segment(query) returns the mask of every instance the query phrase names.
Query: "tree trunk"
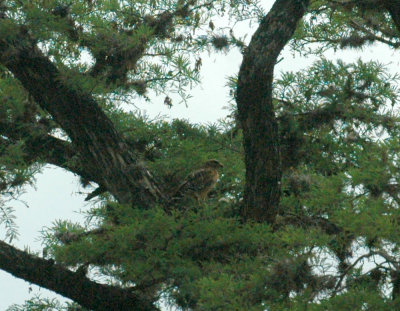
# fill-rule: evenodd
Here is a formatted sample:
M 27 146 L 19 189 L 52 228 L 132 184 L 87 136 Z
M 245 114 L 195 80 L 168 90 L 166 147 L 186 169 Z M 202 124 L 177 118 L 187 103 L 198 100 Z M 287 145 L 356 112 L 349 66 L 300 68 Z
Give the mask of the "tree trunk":
M 105 114 L 90 94 L 83 91 L 78 87 L 67 84 L 62 74 L 56 67 L 38 48 L 24 27 L 15 25 L 19 32 L 19 36 L 0 40 L 0 62 L 8 68 L 41 107 L 48 112 L 68 135 L 85 166 L 85 170 L 105 187 L 117 198 L 120 203 L 134 203 L 140 206 L 146 207 L 163 197 L 151 174 L 138 159 L 137 155 L 130 149 L 123 139 L 115 129 L 111 121 Z
M 272 94 L 273 72 L 278 56 L 293 34 L 299 21 L 305 13 L 309 0 L 277 0 L 267 16 L 263 18 L 248 47 L 245 52 L 239 75 L 237 94 L 237 101 L 239 120 L 243 129 L 246 172 L 246 182 L 244 196 L 244 205 L 241 212 L 243 218 L 263 222 L 274 223 L 280 200 L 280 189 L 281 171 L 278 126 L 272 100 Z

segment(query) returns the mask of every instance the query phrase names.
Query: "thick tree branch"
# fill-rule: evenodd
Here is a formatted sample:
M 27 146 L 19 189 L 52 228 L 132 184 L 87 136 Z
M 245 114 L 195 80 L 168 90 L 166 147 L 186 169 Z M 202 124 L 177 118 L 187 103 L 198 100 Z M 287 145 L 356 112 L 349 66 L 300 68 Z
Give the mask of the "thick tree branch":
M 26 157 L 36 161 L 39 160 L 49 164 L 55 165 L 81 177 L 86 180 L 100 184 L 102 179 L 101 176 L 95 176 L 86 171 L 78 153 L 74 149 L 71 143 L 46 134 L 46 136 L 40 137 L 27 141 L 25 150 Z
M 2 140 L 3 146 L 17 144 L 23 139 L 23 159 L 29 166 L 37 162 L 42 162 L 54 165 L 78 175 L 86 180 L 92 181 L 99 184 L 101 181 L 101 176 L 94 176 L 89 174 L 85 169 L 79 155 L 73 147 L 71 143 L 57 138 L 48 134 L 41 128 L 40 124 L 35 124 L 25 123 L 23 126 L 12 123 L 0 121 L 0 134 L 7 138 L 7 140 Z
M 112 286 L 96 283 L 79 273 L 71 271 L 58 264 L 51 260 L 46 260 L 17 249 L 0 240 L 0 268 L 16 277 L 32 283 L 55 292 L 63 296 L 71 299 L 87 309 L 101 311 L 118 310 L 135 311 L 154 311 L 159 310 L 152 303 L 141 298 L 130 290 Z
M 126 143 L 116 130 L 111 121 L 104 113 L 91 95 L 66 83 L 62 75 L 55 66 L 39 49 L 29 35 L 27 30 L 22 26 L 14 25 L 18 31 L 18 35 L 0 39 L 0 62 L 7 67 L 33 97 L 38 104 L 53 117 L 53 118 L 70 137 L 75 148 L 85 162 L 87 171 L 92 176 L 101 176 L 100 184 L 104 185 L 121 203 L 130 203 L 134 202 L 144 207 L 163 197 L 148 170 L 137 160 L 137 156 L 131 151 Z
M 278 128 L 272 101 L 272 92 L 273 72 L 278 56 L 293 34 L 299 21 L 304 14 L 309 2 L 308 0 L 277 0 L 268 14 L 261 22 L 248 47 L 245 52 L 239 74 L 237 94 L 238 116 L 243 130 L 245 155 L 246 173 L 245 199 L 242 214 L 243 218 L 273 223 L 277 214 L 280 197 L 280 186 L 281 172 Z

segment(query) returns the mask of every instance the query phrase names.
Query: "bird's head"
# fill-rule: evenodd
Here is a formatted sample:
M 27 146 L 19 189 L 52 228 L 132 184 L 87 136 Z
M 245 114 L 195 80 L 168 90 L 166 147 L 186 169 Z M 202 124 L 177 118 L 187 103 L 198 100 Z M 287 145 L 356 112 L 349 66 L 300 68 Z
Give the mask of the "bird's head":
M 212 159 L 206 162 L 204 166 L 208 168 L 210 168 L 219 169 L 224 167 L 218 160 Z

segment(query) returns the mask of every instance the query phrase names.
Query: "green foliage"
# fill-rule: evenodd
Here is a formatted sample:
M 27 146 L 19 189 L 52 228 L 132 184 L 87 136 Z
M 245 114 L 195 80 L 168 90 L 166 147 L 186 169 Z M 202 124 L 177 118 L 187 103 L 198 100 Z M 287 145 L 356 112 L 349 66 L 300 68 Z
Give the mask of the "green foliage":
M 229 216 L 231 206 L 224 202 L 218 202 L 213 205 L 204 206 L 196 211 L 187 210 L 169 215 L 160 209 L 147 210 L 133 209 L 129 206 L 111 205 L 105 207 L 99 216 L 104 218 L 104 233 L 97 235 L 89 235 L 73 243 L 61 244 L 52 244 L 51 253 L 57 261 L 70 266 L 77 266 L 85 261 L 101 268 L 102 273 L 146 294 L 167 297 L 171 303 L 177 303 L 184 308 L 196 307 L 202 310 L 211 310 L 223 308 L 262 310 L 262 306 L 257 303 L 264 300 L 270 295 L 280 295 L 264 291 L 267 285 L 276 286 L 278 292 L 282 285 L 274 269 L 270 277 L 258 273 L 266 268 L 266 264 L 275 262 L 276 269 L 282 269 L 279 258 L 290 258 L 290 254 L 280 246 L 283 244 L 300 249 L 309 243 L 310 237 L 302 230 L 285 230 L 273 234 L 269 226 L 262 224 L 241 224 L 239 219 Z M 288 283 L 288 290 L 302 290 L 300 283 Z M 109 208 L 116 207 L 110 220 Z M 306 266 L 306 254 L 299 261 Z M 118 226 L 109 224 L 117 220 Z
M 366 46 L 379 42 L 394 48 L 398 48 L 400 43 L 398 33 L 392 19 L 382 7 L 382 3 L 378 1 L 370 0 L 361 1 L 357 0 L 351 1 L 337 1 L 313 0 L 307 17 L 303 19 L 294 36 L 290 45 L 293 50 L 303 55 L 321 54 L 329 49 L 335 50 L 346 48 L 362 50 Z
M 203 1 L 147 1 L 142 0 L 126 1 L 96 0 L 95 2 L 86 0 L 72 1 L 24 0 L 20 1 L 3 1 L 8 15 L 19 24 L 24 24 L 44 48 L 45 53 L 61 68 L 65 67 L 65 81 L 76 88 L 83 88 L 93 94 L 100 95 L 110 94 L 128 96 L 135 92 L 140 96 L 145 96 L 148 89 L 160 93 L 168 94 L 176 92 L 185 100 L 188 88 L 199 81 L 199 67 L 195 64 L 200 58 L 201 52 L 214 46 L 217 50 L 222 48 L 221 43 L 217 43 L 217 38 L 232 37 L 228 35 L 220 35 L 225 31 L 220 27 L 210 27 L 211 20 L 225 15 L 233 22 L 258 17 L 263 13 L 257 1 L 225 0 Z M 0 28 L 9 40 L 18 35 L 15 31 L 15 24 L 2 19 Z M 223 46 L 236 45 L 241 41 L 232 38 Z M 96 66 L 89 68 L 96 60 Z
M 10 206 L 6 205 L 4 201 L 0 201 L 0 225 L 4 227 L 6 231 L 5 234 L 5 239 L 11 242 L 18 237 L 18 228 L 15 222 L 15 220 L 14 209 Z
M 185 100 L 189 88 L 200 79 L 201 51 L 224 51 L 233 46 L 245 49 L 242 39 L 213 24 L 217 18 L 226 14 L 233 22 L 258 18 L 264 14 L 257 3 L 250 1 L 196 1 L 189 10 L 183 1 L 120 1 L 116 0 L 70 1 L 21 0 L 1 2 L 10 19 L 0 19 L 0 37 L 11 42 L 17 36 L 16 25 L 25 25 L 42 50 L 58 67 L 67 86 L 94 95 L 117 129 L 145 163 L 165 192 L 172 195 L 186 175 L 210 159 L 218 159 L 224 166 L 219 181 L 205 202 L 186 201 L 179 209 L 156 207 L 149 209 L 118 204 L 105 192 L 88 211 L 88 223 L 75 224 L 65 220 L 56 221 L 52 228 L 43 230 L 44 256 L 75 270 L 88 265 L 90 277 L 128 288 L 155 302 L 165 301 L 170 305 L 183 310 L 392 310 L 399 309 L 399 218 L 400 190 L 398 76 L 389 74 L 385 66 L 377 62 L 333 62 L 322 57 L 309 68 L 299 72 L 285 72 L 274 83 L 274 103 L 279 129 L 282 162 L 281 199 L 276 224 L 244 223 L 239 217 L 245 179 L 241 130 L 235 119 L 235 111 L 225 120 L 209 125 L 192 124 L 188 121 L 155 119 L 122 109 L 121 103 L 128 103 L 137 96 L 147 97 L 149 91 L 166 96 L 177 91 Z M 0 132 L 8 134 L 0 137 L 0 224 L 6 227 L 6 238 L 11 240 L 17 236 L 11 208 L 5 203 L 23 191 L 23 186 L 33 182 L 44 161 L 41 157 L 30 158 L 31 141 L 46 134 L 68 139 L 52 118 L 39 108 L 12 75 L 0 67 Z M 310 13 L 299 26 L 291 43 L 293 49 L 303 54 L 321 54 L 328 49 L 360 48 L 378 41 L 397 48 L 399 37 L 389 16 L 371 6 L 371 2 L 347 1 L 318 1 L 312 1 Z M 22 306 L 12 306 L 8 310 L 83 310 L 78 306 L 41 298 L 32 298 Z M 228 85 L 234 98 L 238 78 L 230 78 Z
M 49 299 L 38 296 L 35 297 L 28 300 L 22 305 L 13 305 L 9 307 L 6 311 L 86 311 L 88 310 L 79 306 L 74 303 L 70 303 L 62 304 L 55 299 Z

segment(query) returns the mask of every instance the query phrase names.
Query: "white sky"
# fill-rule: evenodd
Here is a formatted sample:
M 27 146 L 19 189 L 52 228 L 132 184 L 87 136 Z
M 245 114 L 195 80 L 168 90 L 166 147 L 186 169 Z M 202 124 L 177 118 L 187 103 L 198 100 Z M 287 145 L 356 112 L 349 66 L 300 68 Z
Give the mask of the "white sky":
M 28 245 L 31 250 L 41 250 L 40 242 L 38 242 L 39 232 L 44 226 L 50 226 L 55 219 L 64 219 L 79 220 L 83 218 L 77 213 L 80 209 L 85 209 L 84 196 L 79 194 L 80 190 L 78 180 L 73 175 L 55 167 L 49 167 L 37 177 L 36 189 L 28 188 L 22 199 L 29 203 L 30 209 L 20 204 L 15 204 L 17 221 L 19 227 L 20 237 L 18 241 L 14 242 L 15 247 L 23 248 Z M 140 108 L 149 115 L 153 117 L 160 114 L 170 118 L 184 118 L 196 123 L 212 123 L 224 117 L 228 112 L 222 108 L 228 105 L 228 90 L 225 86 L 226 82 L 226 77 L 237 73 L 242 58 L 238 51 L 233 51 L 226 55 L 222 54 L 215 54 L 210 56 L 205 52 L 203 56 L 202 83 L 190 93 L 194 96 L 189 100 L 187 108 L 184 104 L 174 106 L 169 110 L 163 103 L 164 97 L 160 96 L 151 103 L 140 104 Z M 36 286 L 30 286 L 27 282 L 15 278 L 0 270 L 0 310 L 4 310 L 14 303 L 20 304 L 34 294 L 40 294 L 45 297 L 54 295 Z M 350 61 L 361 56 L 365 60 L 378 60 L 385 63 L 393 62 L 390 67 L 393 72 L 397 72 L 399 67 L 398 56 L 392 51 L 382 47 L 369 47 L 364 52 L 356 51 L 335 53 L 330 53 L 326 56 L 328 59 L 339 58 Z M 283 70 L 295 71 L 312 64 L 312 59 L 304 59 L 294 58 L 287 51 L 283 53 L 284 59 L 276 68 L 276 74 Z M 4 229 L 0 226 L 0 239 L 4 238 Z

